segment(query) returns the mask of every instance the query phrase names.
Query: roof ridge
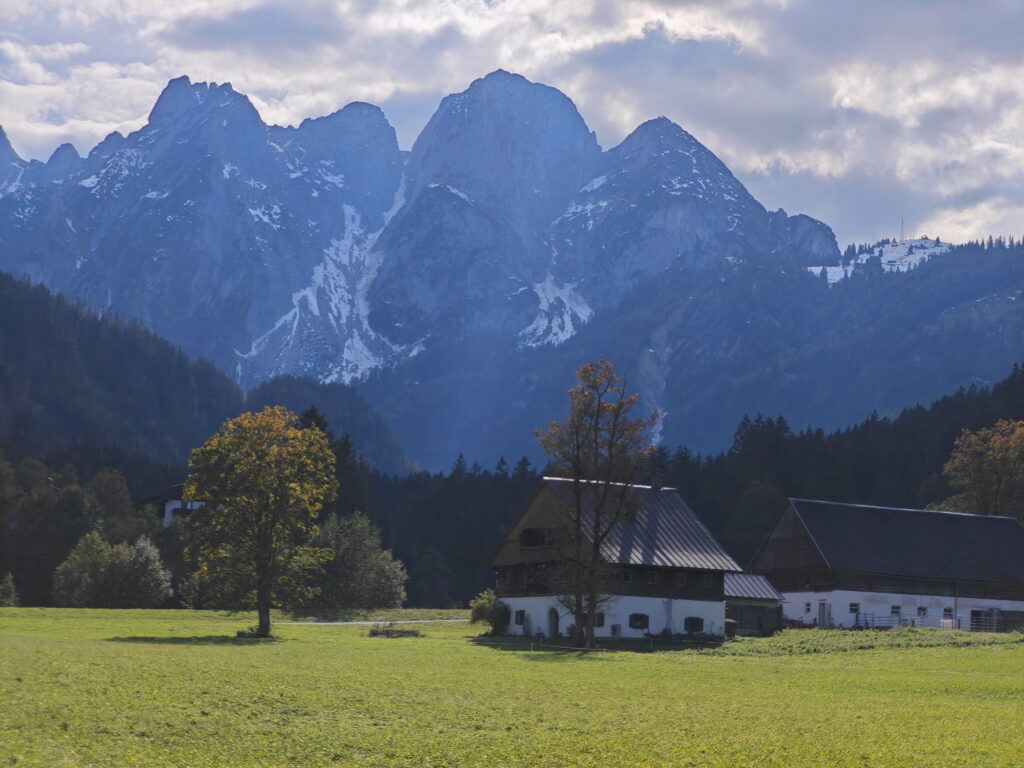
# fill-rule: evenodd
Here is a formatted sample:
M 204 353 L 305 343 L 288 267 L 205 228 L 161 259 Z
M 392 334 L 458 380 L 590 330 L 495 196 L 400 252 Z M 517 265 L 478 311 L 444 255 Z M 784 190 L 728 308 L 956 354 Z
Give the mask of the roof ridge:
M 841 502 L 795 497 L 789 497 L 790 502 L 795 502 L 866 509 L 890 511 L 948 515 L 998 520 L 1012 520 L 1018 522 L 1017 518 L 1006 515 L 988 515 L 973 513 L 948 510 L 935 510 L 915 508 L 894 507 L 846 502 Z
M 629 487 L 637 489 L 667 491 L 674 491 L 678 492 L 678 488 L 670 486 L 665 486 L 655 489 L 654 486 L 634 483 L 609 482 L 608 485 Z M 540 478 L 544 481 L 575 482 L 576 478 L 570 478 L 544 475 Z M 581 478 L 578 482 L 603 485 L 606 482 L 599 480 L 590 480 Z

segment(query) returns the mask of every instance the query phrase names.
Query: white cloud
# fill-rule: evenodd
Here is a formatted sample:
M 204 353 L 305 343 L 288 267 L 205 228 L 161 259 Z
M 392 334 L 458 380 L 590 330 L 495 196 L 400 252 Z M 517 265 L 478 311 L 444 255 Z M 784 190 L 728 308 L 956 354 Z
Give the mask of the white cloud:
M 247 94 L 267 121 L 293 124 L 359 99 L 381 104 L 408 147 L 440 98 L 499 66 L 560 88 L 575 100 L 605 147 L 615 144 L 639 122 L 662 113 L 683 125 L 724 159 L 766 205 L 818 215 L 834 226 L 841 241 L 869 239 L 891 233 L 891 222 L 865 220 L 889 215 L 978 238 L 997 225 L 1024 232 L 1024 217 L 1014 203 L 1024 187 L 1024 70 L 1017 30 L 1024 26 L 1024 7 L 994 0 L 965 4 L 956 0 L 890 2 L 879 0 L 597 0 L 198 0 L 158 4 L 148 0 L 8 0 L 0 4 L 0 120 L 19 152 L 43 158 L 61 141 L 72 140 L 83 153 L 112 129 L 129 130 L 141 124 L 166 80 L 183 73 L 197 80 L 229 81 Z

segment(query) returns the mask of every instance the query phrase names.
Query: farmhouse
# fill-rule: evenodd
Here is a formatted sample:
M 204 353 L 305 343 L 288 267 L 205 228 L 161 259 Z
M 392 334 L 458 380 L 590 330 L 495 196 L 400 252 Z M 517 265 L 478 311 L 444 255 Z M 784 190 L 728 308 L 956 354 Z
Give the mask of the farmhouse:
M 751 571 L 767 576 L 784 596 L 785 618 L 810 625 L 835 627 L 913 625 L 982 630 L 1004 630 L 1024 624 L 1024 528 L 1016 519 L 939 511 L 887 508 L 791 498 L 751 563 Z
M 603 612 L 596 617 L 596 635 L 604 637 L 640 637 L 661 632 L 723 634 L 725 625 L 725 574 L 741 570 L 674 489 L 634 485 L 624 490 L 627 513 L 621 516 L 604 542 L 602 555 L 609 575 L 602 589 L 609 596 Z M 544 476 L 539 491 L 518 519 L 492 560 L 497 580 L 497 594 L 510 607 L 510 632 L 551 636 L 563 635 L 574 621 L 571 613 L 553 592 L 550 576 L 561 560 L 559 536 L 566 510 L 573 505 L 573 480 Z M 584 505 L 584 521 L 593 512 Z
M 162 527 L 166 528 L 171 526 L 176 518 L 186 517 L 193 511 L 201 507 L 203 503 L 198 501 L 188 502 L 182 500 L 184 485 L 178 484 L 170 487 L 167 491 L 137 500 L 134 504 L 137 509 L 142 509 L 150 505 L 157 509 Z

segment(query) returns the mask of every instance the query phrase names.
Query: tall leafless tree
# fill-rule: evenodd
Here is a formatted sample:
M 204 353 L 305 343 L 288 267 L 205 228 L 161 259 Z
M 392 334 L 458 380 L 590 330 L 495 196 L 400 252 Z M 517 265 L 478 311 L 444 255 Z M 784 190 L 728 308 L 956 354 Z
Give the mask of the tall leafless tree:
M 560 596 L 560 601 L 574 616 L 574 642 L 577 647 L 591 647 L 594 642 L 595 617 L 608 598 L 608 582 L 613 573 L 603 554 L 603 547 L 610 534 L 629 512 L 631 489 L 639 469 L 652 450 L 647 439 L 648 433 L 660 417 L 656 411 L 646 418 L 638 418 L 631 415 L 638 402 L 638 394 L 628 395 L 612 364 L 603 358 L 599 361 L 585 363 L 575 373 L 579 383 L 569 391 L 570 412 L 564 420 L 550 422 L 545 429 L 535 432 L 549 460 L 550 469 L 571 482 L 571 497 L 561 505 L 562 523 L 556 532 L 560 561 L 551 570 L 551 582 Z

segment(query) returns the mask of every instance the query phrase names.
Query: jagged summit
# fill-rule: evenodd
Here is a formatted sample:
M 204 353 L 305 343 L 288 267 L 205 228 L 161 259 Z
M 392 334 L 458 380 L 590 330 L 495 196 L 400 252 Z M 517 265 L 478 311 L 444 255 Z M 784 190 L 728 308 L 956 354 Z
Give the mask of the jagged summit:
M 310 117 L 303 119 L 298 127 L 299 130 L 307 129 L 314 126 L 324 125 L 346 121 L 356 121 L 390 125 L 382 109 L 376 105 L 365 102 L 352 102 L 329 114 L 316 117 Z
M 223 84 L 202 82 L 193 83 L 186 74 L 169 81 L 161 93 L 147 119 L 150 125 L 168 124 L 181 119 L 187 115 L 210 109 L 228 109 L 233 112 L 238 112 L 262 122 L 255 108 L 246 96 L 235 91 L 230 83 Z
M 54 150 L 47 162 L 47 165 L 55 166 L 64 164 L 68 162 L 77 162 L 82 159 L 73 144 L 69 143 L 63 143 Z

